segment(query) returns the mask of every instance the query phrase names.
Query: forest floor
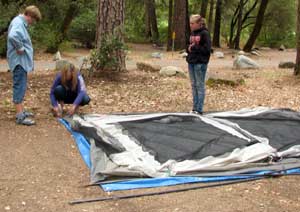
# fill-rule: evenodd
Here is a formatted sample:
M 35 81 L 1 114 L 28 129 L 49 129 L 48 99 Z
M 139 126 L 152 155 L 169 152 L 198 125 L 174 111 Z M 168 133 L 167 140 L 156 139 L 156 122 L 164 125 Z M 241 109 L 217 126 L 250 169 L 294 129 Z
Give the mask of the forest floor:
M 223 211 L 281 211 L 296 212 L 300 211 L 300 178 L 296 176 L 274 178 L 227 186 L 147 197 L 91 203 L 71 206 L 67 202 L 80 198 L 104 197 L 114 194 L 131 194 L 155 191 L 162 191 L 170 188 L 147 189 L 136 191 L 126 191 L 110 193 L 106 193 L 98 187 L 85 187 L 89 182 L 89 171 L 82 160 L 72 136 L 50 113 L 49 89 L 56 72 L 51 70 L 55 63 L 52 59 L 52 55 L 38 54 L 36 63 L 35 72 L 29 75 L 29 83 L 25 104 L 26 108 L 35 112 L 37 125 L 30 127 L 16 125 L 14 115 L 15 110 L 11 102 L 12 84 L 10 73 L 6 72 L 6 60 L 0 60 L 0 192 L 0 211 L 27 211 L 31 212 L 52 211 L 75 212 L 112 211 L 131 212 L 136 211 L 169 212 L 208 211 L 212 212 Z M 192 101 L 190 84 L 188 78 L 171 77 L 162 77 L 157 73 L 146 72 L 137 70 L 135 65 L 136 61 L 146 61 L 155 64 L 180 66 L 186 71 L 186 61 L 177 53 L 164 53 L 161 59 L 151 58 L 151 53 L 158 51 L 149 45 L 131 45 L 126 64 L 129 70 L 123 73 L 96 77 L 86 79 L 88 92 L 92 99 L 91 104 L 80 110 L 84 113 L 90 113 L 94 112 L 102 114 L 121 112 L 127 113 L 136 112 L 159 112 L 168 111 L 185 112 L 191 109 Z M 287 60 L 295 61 L 296 54 L 294 50 L 280 52 L 276 50 L 262 50 L 262 57 L 250 56 L 263 66 L 258 70 L 231 70 L 234 53 L 230 50 L 221 50 L 225 52 L 225 59 L 218 59 L 212 56 L 209 66 L 209 77 L 228 79 L 244 79 L 245 83 L 236 86 L 224 85 L 207 86 L 207 93 L 204 111 L 217 111 L 238 110 L 245 107 L 250 108 L 261 106 L 299 110 L 300 106 L 300 78 L 294 77 L 292 69 L 277 69 L 279 62 Z M 63 57 L 73 61 L 88 54 L 87 50 L 77 50 L 73 52 L 62 52 Z M 181 185 L 176 188 L 184 188 L 189 185 Z

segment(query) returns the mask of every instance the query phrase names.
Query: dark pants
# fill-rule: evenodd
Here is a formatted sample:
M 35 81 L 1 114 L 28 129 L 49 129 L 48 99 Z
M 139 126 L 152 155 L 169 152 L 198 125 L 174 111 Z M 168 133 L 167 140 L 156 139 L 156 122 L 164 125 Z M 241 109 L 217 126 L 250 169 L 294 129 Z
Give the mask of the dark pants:
M 62 101 L 66 104 L 73 104 L 73 103 L 77 97 L 78 94 L 77 93 L 70 90 L 67 90 L 64 86 L 60 85 L 54 89 L 54 95 L 57 101 L 61 102 Z M 90 97 L 86 94 L 85 94 L 80 104 L 80 106 L 82 106 L 87 105 L 90 101 Z

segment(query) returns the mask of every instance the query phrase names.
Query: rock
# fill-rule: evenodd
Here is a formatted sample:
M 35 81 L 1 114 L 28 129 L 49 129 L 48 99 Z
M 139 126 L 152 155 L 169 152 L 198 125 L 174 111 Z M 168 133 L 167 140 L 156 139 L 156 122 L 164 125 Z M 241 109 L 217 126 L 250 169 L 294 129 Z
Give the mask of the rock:
M 260 68 L 258 64 L 253 60 L 250 58 L 243 55 L 238 55 L 240 56 L 237 56 L 233 63 L 233 68 L 236 69 L 258 69 Z
M 55 70 L 58 71 L 62 69 L 63 67 L 70 64 L 70 62 L 66 60 L 57 60 L 56 63 Z
M 161 59 L 163 55 L 161 52 L 155 52 L 151 54 L 151 57 Z
M 178 67 L 172 66 L 168 66 L 161 68 L 160 73 L 159 71 L 160 75 L 165 76 L 177 76 L 186 77 L 186 75 L 182 69 Z
M 182 58 L 183 56 L 183 58 L 187 57 L 188 53 L 184 52 L 180 54 Z
M 252 55 L 261 56 L 263 55 L 257 50 L 253 50 L 250 52 Z
M 279 49 L 279 51 L 285 51 L 286 49 L 284 45 L 281 45 Z
M 218 51 L 214 53 L 215 57 L 218 58 L 224 58 L 225 57 L 223 52 Z
M 55 61 L 59 60 L 63 60 L 62 59 L 61 55 L 59 51 L 58 50 L 54 56 L 53 60 Z
M 139 70 L 154 72 L 159 72 L 161 68 L 162 67 L 158 65 L 154 65 L 149 63 L 143 62 L 137 62 L 136 65 Z
M 243 51 L 240 51 L 239 50 L 238 55 L 244 55 L 247 54 Z
M 260 50 L 271 50 L 271 48 L 269 47 L 261 47 Z
M 279 64 L 279 68 L 284 69 L 291 69 L 295 68 L 295 64 L 296 65 L 294 62 L 290 61 L 281 61 Z

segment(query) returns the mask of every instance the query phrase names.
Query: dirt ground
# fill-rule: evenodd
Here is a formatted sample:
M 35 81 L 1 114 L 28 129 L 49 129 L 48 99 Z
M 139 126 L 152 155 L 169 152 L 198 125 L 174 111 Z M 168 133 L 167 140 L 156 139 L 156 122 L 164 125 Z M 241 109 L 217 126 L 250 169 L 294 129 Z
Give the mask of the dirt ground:
M 25 103 L 27 109 L 35 112 L 37 125 L 32 127 L 17 126 L 14 121 L 14 108 L 11 102 L 11 76 L 6 71 L 6 60 L 0 60 L 0 160 L 0 211 L 18 211 L 41 212 L 62 211 L 66 212 L 115 211 L 131 212 L 136 211 L 166 212 L 191 211 L 208 211 L 212 212 L 223 211 L 275 211 L 298 212 L 300 208 L 300 178 L 295 176 L 267 179 L 240 184 L 156 196 L 82 204 L 70 206 L 68 202 L 75 199 L 98 197 L 104 197 L 123 194 L 133 194 L 170 189 L 164 188 L 108 193 L 103 192 L 99 187 L 85 187 L 89 182 L 89 171 L 82 160 L 72 137 L 67 131 L 50 113 L 49 88 L 56 73 L 42 64 L 53 64 L 52 55 L 40 54 L 36 56 L 37 65 L 34 73 L 29 75 L 29 85 Z M 86 79 L 88 92 L 92 99 L 91 104 L 79 111 L 83 113 L 148 112 L 174 111 L 179 112 L 187 111 L 191 109 L 192 100 L 189 79 L 176 77 L 160 77 L 158 73 L 150 73 L 137 70 L 135 66 L 136 61 L 145 61 L 161 65 L 172 65 L 181 66 L 186 72 L 186 62 L 178 53 L 164 53 L 161 59 L 151 58 L 151 53 L 158 51 L 147 45 L 131 45 L 127 61 L 128 71 L 114 76 L 100 76 Z M 287 108 L 299 110 L 300 106 L 300 78 L 295 77 L 292 70 L 276 68 L 280 61 L 295 60 L 295 51 L 262 50 L 262 57 L 252 56 L 263 67 L 259 70 L 232 70 L 233 52 L 229 50 L 223 50 L 225 54 L 225 59 L 218 59 L 212 56 L 209 66 L 209 77 L 228 79 L 244 79 L 245 83 L 238 86 L 221 85 L 207 86 L 207 93 L 205 105 L 205 111 L 237 110 L 242 108 L 263 106 L 277 108 Z M 87 50 L 80 50 L 73 52 L 63 53 L 64 58 L 75 61 L 79 58 L 88 54 Z M 182 185 L 175 188 L 184 188 L 191 185 Z

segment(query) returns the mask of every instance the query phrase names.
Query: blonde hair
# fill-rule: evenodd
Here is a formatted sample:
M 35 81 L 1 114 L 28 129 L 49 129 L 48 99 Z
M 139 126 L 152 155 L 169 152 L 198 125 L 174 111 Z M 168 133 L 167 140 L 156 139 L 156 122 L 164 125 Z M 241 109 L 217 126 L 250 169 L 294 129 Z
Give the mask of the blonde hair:
M 195 15 L 191 15 L 190 18 L 190 22 L 196 23 L 200 23 L 201 21 L 201 16 L 198 14 L 193 14 Z
M 199 24 L 199 22 L 201 27 L 206 27 L 206 19 L 202 17 L 198 14 L 193 14 L 195 15 L 191 15 L 190 18 L 190 22 L 196 23 Z
M 77 77 L 78 73 L 78 71 L 76 67 L 73 64 L 69 63 L 71 64 L 67 64 L 62 68 L 61 73 L 61 83 L 65 88 L 68 87 L 68 83 L 66 82 L 68 82 L 67 77 L 68 72 L 71 72 L 72 76 L 71 81 L 71 90 L 74 91 L 76 90 L 78 81 Z
M 27 16 L 29 16 L 33 18 L 37 21 L 40 21 L 42 18 L 42 16 L 39 9 L 34 5 L 30 5 L 32 6 L 27 6 L 25 9 L 24 14 Z

